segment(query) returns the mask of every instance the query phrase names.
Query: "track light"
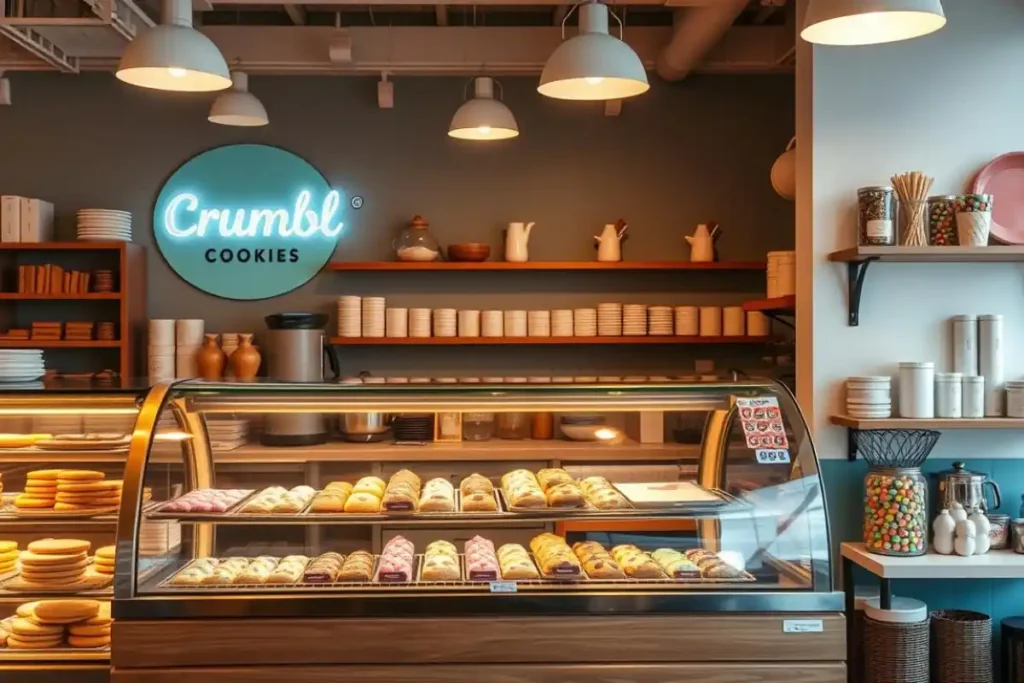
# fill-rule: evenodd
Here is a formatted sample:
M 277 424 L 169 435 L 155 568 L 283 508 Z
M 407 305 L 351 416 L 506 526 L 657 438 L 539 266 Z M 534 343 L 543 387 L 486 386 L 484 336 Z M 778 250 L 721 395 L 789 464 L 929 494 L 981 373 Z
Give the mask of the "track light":
M 257 97 L 248 92 L 248 75 L 239 71 L 231 71 L 232 88 L 218 95 L 212 105 L 208 120 L 214 123 L 233 126 L 263 126 L 269 123 L 268 116 L 264 107 Z
M 942 28 L 946 22 L 940 0 L 810 0 L 800 37 L 811 43 L 844 46 L 878 44 L 906 40 L 929 34 Z
M 10 81 L 4 76 L 4 72 L 0 69 L 0 106 L 7 106 L 12 105 Z
M 496 81 L 489 77 L 476 77 L 474 81 L 474 97 L 464 102 L 453 116 L 448 133 L 451 137 L 469 140 L 496 140 L 512 138 L 519 135 L 518 127 L 514 116 L 507 106 L 494 97 L 494 85 Z

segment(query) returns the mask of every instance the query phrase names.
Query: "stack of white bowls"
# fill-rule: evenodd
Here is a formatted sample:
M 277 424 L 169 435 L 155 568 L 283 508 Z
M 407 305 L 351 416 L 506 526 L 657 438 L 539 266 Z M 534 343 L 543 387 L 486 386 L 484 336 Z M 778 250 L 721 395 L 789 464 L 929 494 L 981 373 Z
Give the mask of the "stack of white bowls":
M 723 336 L 744 336 L 745 332 L 745 314 L 741 306 L 728 306 L 723 308 Z
M 225 356 L 226 361 L 224 369 L 224 377 L 229 378 L 233 377 L 230 360 L 232 355 L 238 348 L 240 337 L 240 333 L 231 332 L 221 333 L 221 348 Z
M 404 308 L 386 308 L 385 314 L 386 322 L 386 336 L 389 337 L 403 338 L 408 336 L 408 309 Z
M 193 378 L 198 376 L 197 359 L 197 354 L 202 344 L 204 338 L 205 326 L 204 319 L 179 319 L 175 321 L 176 358 L 175 371 L 177 378 Z
M 551 336 L 551 325 L 550 312 L 546 310 L 532 310 L 528 312 L 528 335 L 532 337 L 547 337 Z
M 699 308 L 699 335 L 705 337 L 713 337 L 722 336 L 722 316 L 721 307 L 715 306 L 703 306 Z
M 598 324 L 598 336 L 621 336 L 622 332 L 623 312 L 622 304 L 618 303 L 602 303 L 598 305 L 598 314 L 597 318 Z
M 118 241 L 131 242 L 132 233 L 131 226 L 131 213 L 126 211 L 103 209 L 80 209 L 77 214 L 77 236 L 79 240 L 88 241 Z
M 892 412 L 891 389 L 891 377 L 885 376 L 848 377 L 847 386 L 846 413 L 851 417 L 863 419 L 882 419 L 890 417 Z
M 175 341 L 175 319 L 150 319 L 148 325 L 148 352 L 147 369 L 150 380 L 154 382 L 164 382 L 173 380 L 176 376 Z
M 556 309 L 551 312 L 551 328 L 552 336 L 559 337 L 570 337 L 574 335 L 573 324 L 573 311 L 570 309 Z
M 574 310 L 573 316 L 574 336 L 581 337 L 593 337 L 597 336 L 598 328 L 598 313 L 596 309 L 588 308 L 579 308 Z
M 622 307 L 622 334 L 629 336 L 645 336 L 647 333 L 647 305 L 627 304 Z
M 675 334 L 682 336 L 699 336 L 699 309 L 695 306 L 677 306 L 675 309 Z
M 480 337 L 480 310 L 460 310 L 458 313 L 458 335 L 461 337 Z
M 672 307 L 666 306 L 651 306 L 648 310 L 648 333 L 651 335 L 672 335 L 674 330 L 673 313 Z
M 456 309 L 448 308 L 433 309 L 433 335 L 436 337 L 455 337 L 457 328 L 456 324 L 457 318 L 457 313 Z
M 768 317 L 759 311 L 750 311 L 746 313 L 746 332 L 748 336 L 768 336 L 770 333 L 770 321 Z
M 357 338 L 361 336 L 361 297 L 355 296 L 340 296 L 337 303 L 338 333 L 339 337 Z
M 386 301 L 384 297 L 363 297 L 361 304 L 361 337 L 378 338 L 385 336 L 385 311 Z
M 408 320 L 409 336 L 416 338 L 431 337 L 431 309 L 427 308 L 411 308 L 408 312 Z
M 774 251 L 767 254 L 767 298 L 774 298 L 795 295 L 795 251 Z
M 482 312 L 482 336 L 487 337 L 504 337 L 504 321 L 503 312 L 499 310 L 486 310 Z
M 527 323 L 527 312 L 524 310 L 508 310 L 504 312 L 504 332 L 506 337 L 526 337 L 528 332 Z

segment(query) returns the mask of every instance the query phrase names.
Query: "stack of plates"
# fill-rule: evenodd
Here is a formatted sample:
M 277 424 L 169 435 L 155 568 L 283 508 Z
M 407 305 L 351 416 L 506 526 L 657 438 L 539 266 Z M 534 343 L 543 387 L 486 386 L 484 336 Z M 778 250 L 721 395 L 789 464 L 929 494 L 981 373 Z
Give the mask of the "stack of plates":
M 616 303 L 600 303 L 598 307 L 597 327 L 599 336 L 622 336 L 623 311 L 622 304 Z
M 431 317 L 432 311 L 428 308 L 410 308 L 408 311 L 408 331 L 410 337 L 425 338 L 431 336 Z
M 361 331 L 362 337 L 380 338 L 385 336 L 385 309 L 386 301 L 384 297 L 362 297 L 362 312 Z
M 552 336 L 561 337 L 570 337 L 574 335 L 573 324 L 573 311 L 570 309 L 559 309 L 551 311 L 551 330 Z
M 181 544 L 181 530 L 180 523 L 173 521 L 158 521 L 150 520 L 143 518 L 139 533 L 139 554 L 143 556 L 161 556 L 171 553 Z
M 392 422 L 392 432 L 397 441 L 433 441 L 434 415 L 398 415 Z
M 248 420 L 232 419 L 209 419 L 206 423 L 212 450 L 217 451 L 226 451 L 233 450 L 247 443 L 249 428 Z
M 77 215 L 77 235 L 79 240 L 94 241 L 131 241 L 131 213 L 126 211 L 102 209 L 80 209 Z
M 865 419 L 883 419 L 891 416 L 891 377 L 885 376 L 848 377 L 847 384 L 847 413 L 850 417 Z
M 504 313 L 504 336 L 509 337 L 526 337 L 528 332 L 527 325 L 527 311 L 523 310 L 506 310 Z
M 551 325 L 550 312 L 546 310 L 532 310 L 528 312 L 528 335 L 532 337 L 547 337 L 551 336 Z
M 673 309 L 668 306 L 651 306 L 648 310 L 648 318 L 649 334 L 654 335 L 672 335 L 674 331 L 674 326 Z
M 42 350 L 32 349 L 13 349 L 9 350 L 0 350 L 0 383 L 29 382 L 44 377 L 45 371 Z
M 647 305 L 628 304 L 623 307 L 623 334 L 627 336 L 645 336 L 647 333 Z
M 361 297 L 355 296 L 340 296 L 337 302 L 338 336 L 342 337 L 355 338 L 360 337 L 362 325 L 361 318 Z
M 596 309 L 575 309 L 573 315 L 573 320 L 574 336 L 581 337 L 593 337 L 597 336 L 598 327 L 597 322 L 598 315 Z

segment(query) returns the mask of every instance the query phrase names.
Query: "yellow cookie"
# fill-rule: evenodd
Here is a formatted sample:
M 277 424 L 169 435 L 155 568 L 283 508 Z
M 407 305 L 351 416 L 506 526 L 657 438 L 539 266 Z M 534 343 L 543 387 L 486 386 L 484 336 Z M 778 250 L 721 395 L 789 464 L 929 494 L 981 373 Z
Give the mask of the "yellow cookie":
M 36 569 L 50 566 L 65 567 L 83 565 L 88 556 L 86 552 L 82 552 L 67 554 L 49 554 L 45 555 L 27 551 L 20 553 L 20 558 L 23 568 L 30 570 L 35 569 L 42 571 L 46 569 Z
M 81 626 L 104 626 L 109 627 L 113 620 L 109 615 L 109 611 L 105 615 L 102 610 L 98 616 L 72 624 L 76 627 Z
M 63 634 L 64 627 L 60 625 L 46 625 L 38 624 L 26 618 L 17 618 L 11 624 L 11 632 L 16 635 L 21 636 L 59 636 Z
M 39 600 L 33 611 L 36 620 L 42 623 L 70 623 L 93 618 L 99 614 L 100 603 L 94 600 L 76 599 L 59 599 L 55 600 Z
M 87 551 L 92 547 L 89 541 L 78 539 L 59 539 L 49 538 L 32 542 L 28 544 L 27 548 L 30 552 L 43 555 L 72 555 Z
M 97 559 L 103 558 L 104 559 L 108 559 L 112 562 L 114 561 L 116 553 L 116 546 L 112 545 L 96 548 L 95 555 Z
M 23 570 L 20 576 L 21 582 L 32 584 L 61 584 L 63 585 L 75 583 L 85 575 L 85 568 L 79 568 L 62 572 L 54 572 L 42 574 L 27 573 Z
M 92 648 L 108 646 L 111 640 L 109 635 L 105 636 L 97 636 L 93 637 L 85 636 L 76 636 L 72 635 L 68 637 L 68 642 L 71 647 L 78 648 Z
M 10 563 L 16 560 L 19 555 L 19 551 L 15 550 L 11 550 L 13 551 L 0 552 L 0 564 L 5 564 Z
M 79 493 L 104 492 L 114 490 L 120 490 L 122 487 L 122 482 L 117 480 L 102 480 L 82 483 L 61 482 L 55 487 L 58 492 L 71 493 Z
M 35 495 L 39 497 L 45 497 L 55 495 L 58 490 L 56 486 L 44 486 L 28 483 L 25 487 L 25 493 Z
M 56 481 L 61 470 L 38 470 L 36 471 L 31 471 L 27 473 L 27 480 Z
M 104 575 L 115 575 L 115 568 L 111 565 L 104 565 L 94 564 L 92 568 L 96 573 Z
M 74 623 L 68 626 L 69 633 L 74 636 L 97 637 L 109 637 L 111 632 L 111 627 L 109 623 L 101 625 L 94 625 Z
M 60 638 L 43 640 L 23 640 L 12 634 L 7 638 L 7 647 L 13 649 L 48 649 L 60 647 L 62 641 Z
M 24 603 L 18 606 L 16 610 L 16 615 L 23 618 L 34 617 L 34 609 L 38 602 L 37 600 L 32 602 Z
M 67 482 L 70 483 L 79 483 L 85 481 L 96 481 L 104 479 L 105 476 L 103 472 L 84 470 L 60 470 L 56 478 L 59 483 Z
M 19 508 L 39 509 L 40 508 L 51 508 L 54 504 L 54 499 L 39 498 L 31 497 L 23 494 L 17 496 L 15 499 L 15 506 Z
M 0 540 L 0 553 L 6 553 L 18 550 L 18 543 L 14 541 Z
M 4 575 L 14 571 L 18 567 L 15 562 L 0 565 L 0 575 Z

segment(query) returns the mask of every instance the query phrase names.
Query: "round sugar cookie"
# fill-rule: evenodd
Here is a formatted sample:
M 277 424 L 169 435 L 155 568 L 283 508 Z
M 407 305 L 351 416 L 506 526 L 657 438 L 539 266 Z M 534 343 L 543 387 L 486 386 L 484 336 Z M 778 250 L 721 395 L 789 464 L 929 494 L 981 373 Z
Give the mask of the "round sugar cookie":
M 19 508 L 34 509 L 52 508 L 55 502 L 53 498 L 40 498 L 29 496 L 25 494 L 21 494 L 15 497 L 15 506 Z
M 116 555 L 116 546 L 112 545 L 99 547 L 95 551 L 95 557 L 98 558 L 109 559 L 112 563 Z
M 77 622 L 73 625 L 78 626 L 105 626 L 109 627 L 111 625 L 113 620 L 108 613 L 104 614 L 101 608 L 100 613 L 95 617 L 85 620 Z
M 78 599 L 56 599 L 38 601 L 34 608 L 33 613 L 37 621 L 44 623 L 68 623 L 92 618 L 98 615 L 100 608 L 100 602 L 94 600 Z
M 7 647 L 13 649 L 50 649 L 59 647 L 63 641 L 60 637 L 43 640 L 22 639 L 12 634 L 7 639 Z
M 0 563 L 5 564 L 13 561 L 17 559 L 20 554 L 18 550 L 12 550 L 0 552 Z
M 61 470 L 50 469 L 52 470 L 37 470 L 28 472 L 26 476 L 29 482 L 36 480 L 50 482 L 55 482 Z
M 18 550 L 18 542 L 5 540 L 0 540 L 0 553 L 6 553 Z
M 83 493 L 104 492 L 122 489 L 122 482 L 119 480 L 99 480 L 101 481 L 75 482 L 69 482 L 61 481 L 56 486 L 57 492 L 68 493 Z
M 28 543 L 27 550 L 31 552 L 42 555 L 73 555 L 88 551 L 91 547 L 91 542 L 79 539 L 55 538 L 48 538 Z
M 0 564 L 0 575 L 4 575 L 14 571 L 17 567 L 16 562 L 10 562 L 5 564 Z
M 84 566 L 88 556 L 86 552 L 82 552 L 70 554 L 39 554 L 28 551 L 20 553 L 20 558 L 23 568 L 31 569 L 49 567 L 59 567 Z M 45 571 L 43 568 L 38 570 Z
M 27 572 L 23 569 L 20 575 L 21 580 L 26 583 L 47 584 L 68 584 L 75 583 L 84 576 L 86 570 L 84 566 L 79 568 L 58 572 L 37 573 Z
M 23 603 L 16 608 L 16 615 L 23 618 L 34 617 L 34 609 L 38 602 L 39 601 L 32 601 L 34 602 Z
M 60 625 L 50 625 L 38 624 L 27 618 L 17 618 L 11 624 L 11 633 L 20 636 L 59 636 L 63 634 L 64 627 Z
M 79 483 L 87 481 L 96 481 L 104 479 L 105 475 L 103 472 L 84 470 L 60 470 L 57 476 L 58 485 L 63 482 L 74 483 Z
M 109 635 L 105 636 L 76 636 L 72 635 L 68 637 L 68 643 L 71 647 L 78 648 L 94 648 L 108 646 L 111 640 Z
M 41 494 L 48 495 L 55 495 L 58 490 L 56 486 L 42 485 L 35 484 L 30 481 L 26 483 L 24 492 L 37 495 Z
M 109 621 L 107 624 L 95 625 L 76 623 L 71 624 L 67 627 L 70 634 L 74 636 L 89 637 L 109 637 L 111 630 Z

